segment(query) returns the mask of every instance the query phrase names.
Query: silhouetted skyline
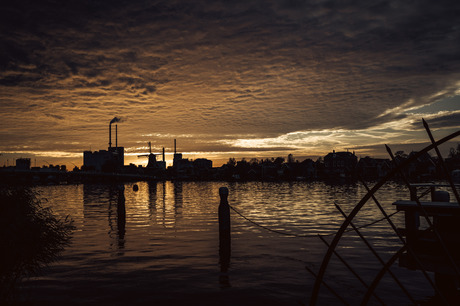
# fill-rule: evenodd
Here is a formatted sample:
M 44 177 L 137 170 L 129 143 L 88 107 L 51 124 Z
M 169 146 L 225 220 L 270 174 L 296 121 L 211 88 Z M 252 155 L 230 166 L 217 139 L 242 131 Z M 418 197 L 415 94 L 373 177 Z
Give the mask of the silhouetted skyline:
M 0 154 L 0 166 L 19 157 L 36 158 L 38 166 L 48 163 L 82 166 L 82 151 L 107 149 L 107 126 L 112 117 L 124 118 L 118 125 L 118 143 L 125 148 L 125 163 L 147 164 L 147 159 L 138 159 L 137 155 L 147 153 L 149 140 L 155 153 L 160 153 L 165 146 L 168 165 L 172 161 L 173 139 L 178 139 L 178 150 L 187 158 L 209 158 L 217 167 L 231 158 L 268 158 L 292 154 L 299 159 L 321 157 L 332 151 L 354 150 L 358 156 L 386 157 L 383 144 L 388 143 L 396 150 L 413 151 L 424 147 L 428 139 L 421 123 L 424 116 L 438 139 L 460 127 L 460 102 L 460 29 L 458 25 L 459 1 L 414 2 L 375 1 L 358 4 L 348 1 L 240 1 L 172 1 L 68 1 L 58 4 L 53 1 L 18 1 L 0 4 Z M 450 142 L 444 149 L 457 146 Z

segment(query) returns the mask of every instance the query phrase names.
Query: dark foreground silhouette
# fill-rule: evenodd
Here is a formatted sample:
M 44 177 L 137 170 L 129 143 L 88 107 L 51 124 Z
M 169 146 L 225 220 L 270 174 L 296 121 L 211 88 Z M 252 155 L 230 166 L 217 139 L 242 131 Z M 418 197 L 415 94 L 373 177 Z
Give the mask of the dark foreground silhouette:
M 41 202 L 37 197 L 36 193 L 27 188 L 21 187 L 4 187 L 0 188 L 0 240 L 2 244 L 2 251 L 0 263 L 0 304 L 8 304 L 12 302 L 17 284 L 25 277 L 37 275 L 43 266 L 57 259 L 59 254 L 69 242 L 73 228 L 72 224 L 68 219 L 62 220 L 57 219 L 48 208 L 42 207 Z

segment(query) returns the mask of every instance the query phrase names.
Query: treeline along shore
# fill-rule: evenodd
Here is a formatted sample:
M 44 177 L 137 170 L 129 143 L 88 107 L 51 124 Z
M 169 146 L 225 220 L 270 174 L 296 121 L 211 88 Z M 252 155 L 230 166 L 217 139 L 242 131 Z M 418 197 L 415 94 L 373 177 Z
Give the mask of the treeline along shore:
M 100 170 L 82 167 L 75 167 L 72 171 L 68 171 L 65 166 L 52 165 L 41 167 L 30 167 L 30 159 L 16 159 L 16 166 L 4 167 L 0 168 L 0 179 L 1 183 L 40 184 L 51 184 L 124 181 L 149 180 L 198 180 L 247 181 L 259 180 L 264 181 L 338 180 L 371 179 L 378 179 L 385 176 L 395 165 L 411 157 L 415 152 L 407 154 L 402 151 L 395 152 L 395 160 L 368 157 L 358 158 L 354 152 L 338 152 L 334 151 L 316 160 L 308 159 L 301 161 L 295 160 L 291 154 L 287 159 L 281 157 L 266 159 L 245 159 L 237 160 L 231 157 L 227 163 L 219 167 L 212 167 L 212 162 L 204 159 L 191 160 L 183 159 L 167 168 L 138 166 L 133 164 L 120 167 L 104 167 Z M 416 181 L 432 180 L 444 177 L 439 159 L 426 153 L 403 169 L 405 176 Z M 448 157 L 443 160 L 449 171 L 455 174 L 460 168 L 460 143 L 456 149 L 452 148 Z

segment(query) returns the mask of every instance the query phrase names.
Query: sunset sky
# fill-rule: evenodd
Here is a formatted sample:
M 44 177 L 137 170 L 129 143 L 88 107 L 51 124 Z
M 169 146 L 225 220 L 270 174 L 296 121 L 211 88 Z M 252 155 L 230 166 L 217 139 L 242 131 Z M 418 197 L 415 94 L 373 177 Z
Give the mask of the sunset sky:
M 166 147 L 168 164 L 172 159 L 174 138 L 185 158 L 209 158 L 217 167 L 229 159 L 285 157 L 290 153 L 300 160 L 326 155 L 329 151 L 355 151 L 358 156 L 385 157 L 384 144 L 408 152 L 424 148 L 428 140 L 420 119 L 426 118 L 437 140 L 460 128 L 460 1 L 302 1 L 298 0 L 222 1 L 173 1 L 68 0 L 64 1 L 17 0 L 0 3 L 0 166 L 13 164 L 16 157 L 28 157 L 39 166 L 48 163 L 82 166 L 82 151 L 108 149 L 108 124 L 115 116 L 123 119 L 118 125 L 118 144 L 126 148 L 125 163 L 146 164 L 147 159 L 138 159 L 136 155 L 148 152 L 147 142 L 151 141 L 155 153 Z M 460 140 L 456 139 L 443 148 L 456 147 Z

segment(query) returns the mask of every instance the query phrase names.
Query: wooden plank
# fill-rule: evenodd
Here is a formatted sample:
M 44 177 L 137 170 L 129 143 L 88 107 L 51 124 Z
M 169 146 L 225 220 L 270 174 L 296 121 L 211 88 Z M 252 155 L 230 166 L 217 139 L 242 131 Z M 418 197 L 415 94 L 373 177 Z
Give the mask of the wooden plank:
M 444 207 L 442 206 L 449 207 L 456 207 L 460 209 L 460 207 L 457 202 L 440 202 L 424 201 L 420 201 L 421 205 L 424 207 Z M 395 205 L 403 207 L 418 207 L 417 203 L 416 201 L 404 200 L 399 200 L 393 203 L 393 205 Z
M 423 208 L 429 216 L 460 216 L 460 206 L 455 202 L 420 202 Z M 405 211 L 406 213 L 413 212 L 421 212 L 421 208 L 417 205 L 416 201 L 400 200 L 393 203 L 396 207 L 398 211 Z
M 419 187 L 450 187 L 450 185 L 448 184 L 441 184 L 425 183 L 416 183 L 414 184 L 410 184 L 410 186 Z M 460 184 L 453 184 L 456 186 L 460 186 Z

